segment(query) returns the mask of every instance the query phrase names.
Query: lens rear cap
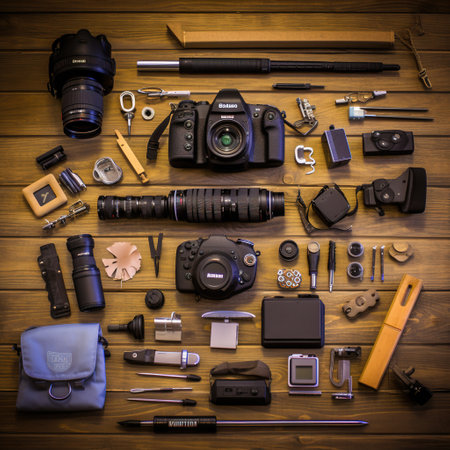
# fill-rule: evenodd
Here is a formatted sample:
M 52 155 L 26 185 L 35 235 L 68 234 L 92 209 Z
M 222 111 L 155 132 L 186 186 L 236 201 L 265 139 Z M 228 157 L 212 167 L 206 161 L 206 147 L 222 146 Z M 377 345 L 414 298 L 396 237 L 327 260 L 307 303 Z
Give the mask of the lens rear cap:
M 164 304 L 165 299 L 164 298 L 164 294 L 158 289 L 150 289 L 146 294 L 145 299 L 145 303 L 148 308 L 153 309 L 157 309 L 161 308 Z
M 286 261 L 293 261 L 298 257 L 299 251 L 297 244 L 292 240 L 285 240 L 280 244 L 279 251 L 280 258 Z

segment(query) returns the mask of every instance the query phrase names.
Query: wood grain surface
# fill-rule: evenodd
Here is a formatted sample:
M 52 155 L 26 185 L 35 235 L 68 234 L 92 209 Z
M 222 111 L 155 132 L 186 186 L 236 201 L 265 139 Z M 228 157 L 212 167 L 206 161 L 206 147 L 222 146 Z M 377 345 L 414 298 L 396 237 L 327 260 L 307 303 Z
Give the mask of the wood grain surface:
M 0 2 L 0 110 L 0 251 L 0 441 L 3 449 L 147 448 L 320 449 L 350 448 L 442 449 L 450 447 L 450 327 L 449 323 L 450 211 L 450 88 L 450 7 L 447 1 L 359 1 L 349 0 L 302 2 L 288 0 L 236 2 L 111 0 L 106 2 L 80 0 L 70 4 L 52 0 Z M 126 123 L 119 109 L 119 93 L 149 86 L 191 91 L 193 100 L 211 102 L 221 88 L 238 88 L 248 103 L 275 105 L 293 122 L 300 118 L 296 97 L 306 98 L 315 106 L 319 127 L 305 139 L 286 129 L 286 163 L 280 167 L 219 174 L 207 169 L 175 169 L 168 164 L 168 130 L 163 134 L 157 161 L 146 161 L 146 149 L 149 136 L 170 111 L 170 99 L 152 101 L 136 93 L 136 111 L 131 137 L 126 136 Z M 107 361 L 107 396 L 104 411 L 57 414 L 19 414 L 15 410 L 19 364 L 11 345 L 19 342 L 21 333 L 30 326 L 100 322 L 112 356 Z M 81 28 L 109 37 L 117 67 L 113 92 L 104 98 L 104 117 L 101 136 L 83 141 L 67 138 L 62 131 L 61 102 L 47 93 L 48 61 L 52 42 L 61 35 Z M 258 187 L 285 193 L 285 215 L 263 223 L 178 223 L 168 218 L 98 220 L 97 196 L 168 195 L 173 189 Z M 414 57 L 397 39 L 393 50 L 279 49 L 183 50 L 166 28 L 167 22 L 234 31 L 264 29 L 273 33 L 286 28 L 342 30 L 401 30 L 412 26 L 420 19 L 424 33 L 413 37 L 434 87 L 430 91 L 421 86 Z M 298 188 L 307 203 L 327 184 L 338 183 L 353 207 L 356 187 L 379 178 L 394 179 L 409 167 L 424 167 L 427 172 L 427 202 L 425 214 L 408 215 L 389 205 L 383 218 L 364 204 L 360 193 L 358 214 L 345 222 L 353 226 L 351 234 L 330 230 L 309 236 L 305 233 L 295 204 Z M 179 243 L 213 234 L 251 240 L 260 254 L 254 287 L 226 300 L 196 300 L 194 295 L 175 290 L 175 253 Z M 261 345 L 261 301 L 266 296 L 310 294 L 306 247 L 312 239 L 321 245 L 317 293 L 325 304 L 325 344 L 324 348 L 266 349 Z M 174 60 L 184 56 L 265 57 L 275 60 L 374 61 L 401 65 L 401 71 L 372 74 L 275 73 L 264 75 L 181 75 L 177 73 L 137 73 L 136 60 Z M 393 359 L 401 368 L 416 367 L 415 377 L 433 391 L 433 397 L 424 407 L 412 403 L 390 369 L 386 373 L 377 392 L 357 382 L 404 272 L 424 280 L 424 288 L 408 320 Z M 183 415 L 215 415 L 220 419 L 356 419 L 369 421 L 367 427 L 221 429 L 214 435 L 156 435 L 146 429 L 124 429 L 116 423 L 121 420 Z M 58 174 L 68 166 L 88 185 L 80 197 L 92 207 L 90 213 L 50 232 L 43 231 L 44 219 L 36 219 L 23 197 L 21 189 L 48 173 Z M 209 402 L 209 370 L 223 361 L 265 360 L 272 372 L 272 403 L 266 406 L 216 406 Z M 88 232 L 95 240 L 94 254 L 101 273 L 107 308 L 90 313 L 79 312 L 72 279 L 72 258 L 66 247 L 67 237 Z M 146 348 L 175 351 L 185 348 L 200 355 L 201 363 L 188 371 L 203 377 L 200 383 L 138 377 L 135 372 L 149 367 L 131 365 L 123 360 L 123 351 Z M 433 122 L 372 120 L 350 124 L 347 106 L 335 107 L 335 100 L 353 91 L 387 90 L 389 95 L 368 105 L 426 107 Z M 48 296 L 36 260 L 41 245 L 52 242 L 56 245 L 72 311 L 70 318 L 55 320 L 50 317 Z M 363 157 L 361 134 L 377 129 L 401 129 L 414 132 L 415 152 L 409 156 Z M 314 353 L 320 358 L 320 396 L 288 396 L 287 359 L 291 353 Z M 218 309 L 249 311 L 256 318 L 240 322 L 237 350 L 210 349 L 211 320 L 201 319 L 202 313 Z M 355 397 L 353 401 L 332 401 L 331 394 L 340 390 L 329 382 L 330 351 L 335 347 L 361 345 L 362 355 L 351 364 Z M 107 277 L 101 260 L 111 256 L 106 247 L 119 240 L 134 243 L 142 255 L 142 268 L 132 280 L 122 284 Z M 130 387 L 194 387 L 187 397 L 198 400 L 196 408 L 127 402 Z M 332 124 L 346 131 L 352 155 L 350 165 L 328 170 L 320 137 Z M 154 317 L 169 317 L 173 310 L 183 317 L 183 342 L 168 343 L 154 340 Z M 122 183 L 110 187 L 96 183 L 91 175 L 96 159 L 110 155 L 124 171 Z M 341 306 L 371 287 L 379 290 L 379 304 L 352 321 L 345 317 Z M 148 173 L 150 184 L 143 186 L 123 156 L 113 135 L 119 129 Z M 366 251 L 359 261 L 366 272 L 363 281 L 349 280 L 347 245 L 352 241 L 361 241 Z M 136 342 L 129 334 L 107 332 L 108 324 L 126 323 L 139 313 L 145 316 L 145 340 Z M 278 290 L 276 276 L 279 267 L 297 268 L 304 277 L 299 291 L 289 292 Z M 59 144 L 64 147 L 68 160 L 43 173 L 34 158 Z M 314 147 L 315 174 L 306 175 L 307 169 L 295 163 L 294 150 L 298 144 Z M 159 278 L 155 277 L 147 236 L 164 232 Z M 415 256 L 401 265 L 386 254 L 394 241 L 410 242 Z M 284 239 L 294 239 L 300 248 L 300 258 L 292 264 L 280 261 L 277 247 Z M 275 82 L 307 82 L 324 85 L 326 89 L 294 92 L 271 89 Z M 337 263 L 334 290 L 328 293 L 328 240 L 335 239 Z M 385 280 L 381 282 L 378 250 L 374 282 L 370 282 L 372 247 L 385 245 Z M 155 312 L 145 307 L 145 293 L 154 287 L 164 291 L 165 306 Z M 44 218 L 51 220 L 61 216 L 79 196 L 69 196 L 69 202 Z M 141 120 L 141 108 L 152 105 L 157 115 L 152 122 Z M 150 367 L 153 372 L 180 373 L 176 368 Z M 163 398 L 179 398 L 174 392 Z

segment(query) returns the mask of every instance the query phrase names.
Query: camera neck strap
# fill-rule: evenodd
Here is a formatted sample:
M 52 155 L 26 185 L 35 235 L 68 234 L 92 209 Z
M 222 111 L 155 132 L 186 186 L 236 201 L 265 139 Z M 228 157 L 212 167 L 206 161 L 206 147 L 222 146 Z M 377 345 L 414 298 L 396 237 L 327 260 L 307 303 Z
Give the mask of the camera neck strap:
M 159 148 L 159 142 L 162 135 L 166 129 L 174 112 L 176 108 L 175 105 L 171 104 L 172 109 L 168 116 L 159 124 L 152 134 L 148 142 L 147 147 L 147 159 L 156 161 L 157 157 L 157 152 Z
M 309 215 L 310 209 L 312 202 L 310 202 L 307 207 L 301 196 L 300 189 L 298 189 L 298 193 L 296 203 L 299 212 L 300 218 L 305 229 L 308 234 L 319 231 L 326 231 L 330 229 L 341 231 L 348 232 L 352 230 L 352 226 L 344 227 L 333 225 L 331 227 L 323 228 L 319 228 L 312 225 L 309 219 Z M 347 217 L 354 215 L 358 209 L 358 199 L 357 195 L 360 190 L 362 190 L 362 186 L 357 186 L 355 189 L 355 195 L 356 203 L 354 208 L 344 216 Z M 334 188 L 336 188 L 341 192 L 339 187 L 336 184 Z M 324 186 L 323 190 L 329 187 L 328 186 Z

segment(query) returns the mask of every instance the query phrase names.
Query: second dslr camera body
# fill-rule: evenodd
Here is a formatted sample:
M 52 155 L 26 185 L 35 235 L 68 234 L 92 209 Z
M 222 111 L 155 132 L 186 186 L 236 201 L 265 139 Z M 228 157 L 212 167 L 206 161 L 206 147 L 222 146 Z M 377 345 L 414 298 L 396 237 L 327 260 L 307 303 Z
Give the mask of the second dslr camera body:
M 181 101 L 174 113 L 169 130 L 169 160 L 172 167 L 191 168 L 208 166 L 217 170 L 238 171 L 253 167 L 274 167 L 282 165 L 284 161 L 284 122 L 280 111 L 275 107 L 267 105 L 250 105 L 245 102 L 237 89 L 224 89 L 219 92 L 211 105 L 207 102 Z
M 213 235 L 206 239 L 201 239 L 184 242 L 178 246 L 176 256 L 176 288 L 182 292 L 193 292 L 205 298 L 216 299 L 224 299 L 250 288 L 255 281 L 257 264 L 257 258 L 260 253 L 254 251 L 254 244 L 249 241 L 240 239 L 233 241 L 221 235 Z

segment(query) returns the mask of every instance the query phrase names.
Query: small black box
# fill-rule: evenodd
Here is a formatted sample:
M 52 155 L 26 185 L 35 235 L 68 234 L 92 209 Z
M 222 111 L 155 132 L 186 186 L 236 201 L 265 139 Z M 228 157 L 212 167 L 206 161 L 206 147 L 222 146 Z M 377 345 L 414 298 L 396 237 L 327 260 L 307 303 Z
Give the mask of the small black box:
M 267 347 L 285 348 L 296 347 L 305 348 L 309 347 L 320 348 L 324 346 L 324 322 L 325 308 L 323 303 L 317 295 L 299 295 L 299 298 L 276 297 L 264 298 L 262 302 L 262 346 Z
M 349 163 L 352 157 L 347 139 L 346 134 L 344 129 L 335 129 L 333 125 L 331 125 L 329 130 L 325 131 L 322 136 L 322 143 L 328 168 L 332 168 L 344 165 Z
M 240 379 L 216 379 L 211 387 L 210 397 L 211 403 L 222 405 L 266 405 L 271 403 L 271 395 L 270 388 L 265 380 L 259 379 L 244 380 Z

